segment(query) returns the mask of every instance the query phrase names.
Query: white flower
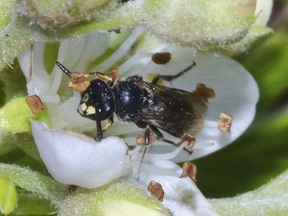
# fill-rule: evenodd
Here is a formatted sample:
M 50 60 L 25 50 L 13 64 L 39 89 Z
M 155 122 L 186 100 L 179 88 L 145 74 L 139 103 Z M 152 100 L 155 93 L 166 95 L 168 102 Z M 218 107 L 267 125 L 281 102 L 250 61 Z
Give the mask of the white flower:
M 39 151 L 49 171 L 55 179 L 65 184 L 73 184 L 87 188 L 98 187 L 115 179 L 122 176 L 121 180 L 126 180 L 145 185 L 152 180 L 158 180 L 162 185 L 166 193 L 163 203 L 177 215 L 189 215 L 196 212 L 203 215 L 207 215 L 207 211 L 213 211 L 210 205 L 190 179 L 178 179 L 181 169 L 171 161 L 178 162 L 189 161 L 220 149 L 230 143 L 243 133 L 253 120 L 255 113 L 255 108 L 258 98 L 258 87 L 251 75 L 238 63 L 222 55 L 195 53 L 185 49 L 160 44 L 152 49 L 143 49 L 142 30 L 138 28 L 131 32 L 121 29 L 121 34 L 102 32 L 91 33 L 83 37 L 62 41 L 59 48 L 57 60 L 70 70 L 84 72 L 98 71 L 105 72 L 117 65 L 121 77 L 126 77 L 137 73 L 147 78 L 149 73 L 174 74 L 188 67 L 194 61 L 198 64 L 182 76 L 165 85 L 190 91 L 194 90 L 198 83 L 203 83 L 215 91 L 216 96 L 208 101 L 208 111 L 203 127 L 196 137 L 196 142 L 191 155 L 184 151 L 185 143 L 178 147 L 156 140 L 150 147 L 141 167 L 139 182 L 135 180 L 139 175 L 138 171 L 142 147 L 138 146 L 129 151 L 130 159 L 128 158 L 126 145 L 119 139 L 108 136 L 121 136 L 129 146 L 136 146 L 135 135 L 143 133 L 143 129 L 138 128 L 134 124 L 117 121 L 104 132 L 105 139 L 100 144 L 91 139 L 83 138 L 61 130 L 69 130 L 96 134 L 95 122 L 81 117 L 76 111 L 80 98 L 80 94 L 67 88 L 69 81 L 55 65 L 52 71 L 45 71 L 45 43 L 35 43 L 32 52 L 28 50 L 19 60 L 22 69 L 27 79 L 27 87 L 29 95 L 37 94 L 46 103 L 50 117 L 52 130 L 38 122 L 32 121 L 32 131 Z M 233 121 L 230 133 L 220 131 L 217 127 L 219 116 L 223 111 L 232 115 Z M 153 62 L 150 57 L 157 52 L 170 52 L 172 58 L 167 64 L 161 65 Z M 165 138 L 176 141 L 180 139 L 174 137 L 162 131 Z M 34 56 L 32 62 L 29 61 L 30 55 Z M 142 47 L 137 52 L 136 47 Z
M 81 135 L 75 133 L 49 130 L 45 124 L 32 120 L 31 119 L 33 135 L 41 156 L 47 168 L 55 179 L 63 184 L 78 185 L 88 188 L 92 188 L 99 187 L 123 175 L 126 169 L 129 170 L 129 164 L 125 161 L 129 160 L 128 155 L 128 147 L 122 140 L 117 137 L 109 137 L 98 143 L 91 138 Z

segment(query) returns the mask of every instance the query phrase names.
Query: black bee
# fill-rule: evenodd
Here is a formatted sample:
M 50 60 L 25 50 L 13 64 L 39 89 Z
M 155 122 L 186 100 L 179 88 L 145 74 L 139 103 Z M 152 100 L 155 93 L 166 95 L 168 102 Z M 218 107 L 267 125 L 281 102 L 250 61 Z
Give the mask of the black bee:
M 184 90 L 162 86 L 158 84 L 158 80 L 172 81 L 191 69 L 195 65 L 194 61 L 190 66 L 177 74 L 172 76 L 156 75 L 151 82 L 143 81 L 142 77 L 137 75 L 131 76 L 120 80 L 118 72 L 115 70 L 107 74 L 96 72 L 98 78 L 90 81 L 88 86 L 81 94 L 81 100 L 78 110 L 81 116 L 96 121 L 97 131 L 96 139 L 103 140 L 103 128 L 100 121 L 108 120 L 111 125 L 113 122 L 113 114 L 115 113 L 118 118 L 123 121 L 135 123 L 139 127 L 145 129 L 143 144 L 149 145 L 151 142 L 151 131 L 157 138 L 173 144 L 178 145 L 186 141 L 192 146 L 195 142 L 194 135 L 202 128 L 204 119 L 207 112 L 207 107 L 208 99 L 214 96 L 214 91 L 203 84 L 198 84 L 196 90 L 189 92 Z M 161 130 L 181 139 L 177 144 L 164 138 Z M 57 66 L 67 75 L 71 78 L 71 72 L 66 69 L 61 63 L 56 62 Z

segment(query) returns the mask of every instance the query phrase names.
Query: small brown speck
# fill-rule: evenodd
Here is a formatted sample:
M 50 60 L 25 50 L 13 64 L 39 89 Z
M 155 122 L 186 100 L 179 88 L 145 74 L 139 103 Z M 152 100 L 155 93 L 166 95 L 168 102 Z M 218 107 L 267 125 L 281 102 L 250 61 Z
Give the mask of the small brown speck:
M 185 162 L 184 164 L 183 162 L 182 168 L 183 170 L 181 175 L 180 178 L 189 177 L 193 182 L 197 182 L 196 181 L 197 168 L 195 164 L 189 162 Z
M 157 199 L 162 202 L 164 197 L 164 191 L 161 184 L 157 182 L 152 180 L 149 184 L 147 188 L 151 193 L 151 195 L 155 197 Z
M 27 96 L 26 98 L 26 102 L 28 105 L 30 109 L 33 114 L 38 114 L 41 110 L 45 110 L 45 107 L 39 96 L 35 95 L 31 95 L 33 96 Z
M 152 60 L 155 64 L 159 64 L 163 65 L 168 63 L 170 61 L 171 57 L 171 53 L 167 52 L 162 52 L 164 53 L 157 53 L 153 54 L 151 58 L 152 58 Z
M 196 141 L 196 138 L 193 136 L 187 133 L 186 133 L 181 136 L 181 140 L 175 144 L 178 146 L 180 146 L 183 142 L 187 142 L 187 144 L 188 148 L 192 148 L 194 145 Z
M 197 94 L 197 95 L 203 99 L 203 100 L 208 101 L 209 98 L 211 98 L 215 97 L 215 93 L 213 89 L 211 88 L 205 87 L 207 86 L 202 83 L 198 83 L 196 87 L 196 90 L 193 91 L 193 93 Z
M 109 29 L 108 32 L 115 32 L 116 34 L 120 34 L 121 32 L 121 28 L 112 28 L 114 29 Z
M 224 113 L 221 113 L 219 118 L 218 125 L 219 130 L 224 131 L 222 132 L 227 132 L 229 133 L 231 129 L 232 123 L 232 116 L 229 114 L 222 112 Z

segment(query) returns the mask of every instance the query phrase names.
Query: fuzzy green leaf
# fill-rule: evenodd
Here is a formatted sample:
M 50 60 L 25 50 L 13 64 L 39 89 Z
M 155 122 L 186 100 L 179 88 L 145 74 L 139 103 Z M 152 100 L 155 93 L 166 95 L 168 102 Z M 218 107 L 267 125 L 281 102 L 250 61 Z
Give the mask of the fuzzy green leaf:
M 4 176 L 18 186 L 37 195 L 39 198 L 43 198 L 49 200 L 54 204 L 58 204 L 65 196 L 67 192 L 67 187 L 56 182 L 49 177 L 39 173 L 26 168 L 21 167 L 16 165 L 11 165 L 0 163 L 0 176 Z
M 2 30 L 11 20 L 13 8 L 15 4 L 15 0 L 1 0 L 0 3 L 0 30 Z
M 288 170 L 273 180 L 272 181 L 256 190 L 237 196 L 233 198 L 214 199 L 210 200 L 217 212 L 224 216 L 241 215 L 264 215 L 266 216 L 271 215 L 276 215 L 283 216 L 288 214 L 288 202 L 285 201 L 288 199 L 288 193 L 287 189 L 288 181 Z

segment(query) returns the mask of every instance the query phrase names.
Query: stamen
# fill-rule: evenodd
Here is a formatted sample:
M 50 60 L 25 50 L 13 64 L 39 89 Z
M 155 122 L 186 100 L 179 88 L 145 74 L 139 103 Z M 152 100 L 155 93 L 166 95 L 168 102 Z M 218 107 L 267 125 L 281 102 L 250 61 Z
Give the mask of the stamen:
M 169 153 L 159 154 L 147 153 L 143 159 L 145 161 L 169 160 L 174 158 L 180 153 L 183 148 L 187 146 L 187 144 L 186 143 L 182 143 L 179 147 L 175 148 L 175 150 L 173 152 Z M 138 153 L 134 155 L 132 155 L 132 159 L 136 160 L 140 160 L 138 159 L 142 158 L 143 153 Z
M 128 73 L 132 71 L 132 72 L 136 69 L 140 70 L 139 69 L 139 65 L 135 64 L 135 62 L 137 62 L 141 61 L 141 63 L 146 63 L 142 61 L 147 61 L 147 65 L 150 59 L 148 58 L 152 56 L 151 55 L 150 53 L 138 53 L 136 54 L 132 56 L 126 61 L 121 65 L 118 68 L 120 72 L 121 70 L 121 76 L 125 76 L 127 72 Z
M 140 133 L 141 130 L 136 126 L 133 124 L 127 124 L 123 125 L 123 123 L 117 122 L 117 119 L 114 123 L 105 133 L 106 136 L 116 136 L 123 135 L 123 133 L 127 136 L 132 133 Z M 133 135 L 133 136 L 125 138 L 126 141 L 129 140 L 129 144 L 135 143 L 136 135 Z M 123 132 L 124 131 L 126 132 Z
M 127 39 L 126 41 L 122 43 L 122 44 L 112 55 L 105 59 L 106 60 L 96 67 L 99 68 L 103 71 L 107 71 L 111 66 L 115 65 L 115 63 L 125 55 L 128 53 L 132 46 L 142 33 L 142 29 L 137 27 Z
M 146 172 L 153 174 L 154 173 L 158 175 L 163 175 L 168 176 L 179 177 L 179 173 L 174 171 L 156 166 L 154 164 L 144 163 L 143 163 L 141 167 L 141 173 L 145 173 Z M 136 164 L 133 164 L 133 166 L 136 170 L 138 168 L 138 164 L 134 163 Z
M 27 96 L 26 98 L 26 102 L 31 110 L 32 113 L 34 114 L 38 114 L 41 110 L 45 110 L 46 109 L 44 104 L 43 103 L 41 99 L 38 95 L 30 95 L 32 96 Z
M 218 121 L 204 120 L 204 122 L 203 127 L 216 128 L 218 127 Z
M 196 181 L 197 168 L 195 164 L 188 162 L 184 162 L 186 163 L 183 163 L 182 167 L 183 171 L 180 177 L 180 178 L 189 177 L 193 182 L 197 182 Z
M 219 122 L 218 127 L 220 131 L 221 129 L 221 131 L 230 133 L 230 131 L 232 124 L 232 116 L 229 114 L 225 113 L 221 113 L 219 117 Z
M 57 72 L 54 68 L 52 76 L 52 82 L 50 88 L 53 93 L 57 93 L 60 86 L 61 85 L 62 73 Z
M 223 113 L 220 113 L 219 119 L 218 121 L 204 120 L 204 122 L 203 126 L 206 127 L 213 128 L 217 128 L 221 131 L 224 132 L 228 132 L 229 134 L 232 124 L 232 116 L 230 114 L 222 112 Z
M 140 149 L 144 146 L 140 146 L 135 142 L 136 138 L 137 137 L 134 136 L 130 137 L 124 138 L 125 142 L 130 144 L 128 145 L 131 146 L 137 146 L 131 151 L 135 152 L 139 152 L 139 150 L 137 151 L 136 148 L 138 149 L 140 148 Z M 202 142 L 202 141 L 198 139 L 194 146 L 193 145 L 193 150 L 206 148 L 207 147 L 211 147 L 215 144 L 213 143 Z M 175 148 L 180 148 L 173 145 L 162 142 L 157 142 L 157 141 L 152 144 L 152 145 L 160 148 L 167 149 L 167 146 L 169 149 L 169 147 L 174 149 Z M 123 134 L 123 131 L 121 134 L 120 131 L 118 135 L 118 133 L 113 133 L 113 137 L 115 134 L 115 136 Z M 108 131 L 107 129 L 107 132 L 110 131 L 110 127 Z
M 132 156 L 140 152 L 143 146 L 136 145 L 136 147 L 132 150 L 129 152 Z
M 30 61 L 29 73 L 29 77 L 27 81 L 28 84 L 32 79 L 33 73 L 33 63 L 32 65 L 34 55 L 32 54 L 34 54 L 33 49 L 33 44 L 31 44 L 30 51 L 29 59 Z

